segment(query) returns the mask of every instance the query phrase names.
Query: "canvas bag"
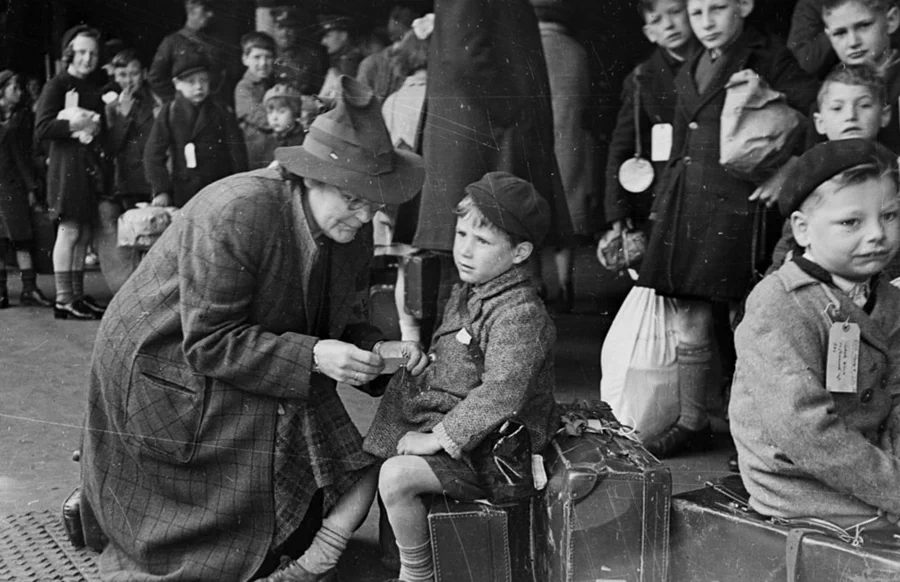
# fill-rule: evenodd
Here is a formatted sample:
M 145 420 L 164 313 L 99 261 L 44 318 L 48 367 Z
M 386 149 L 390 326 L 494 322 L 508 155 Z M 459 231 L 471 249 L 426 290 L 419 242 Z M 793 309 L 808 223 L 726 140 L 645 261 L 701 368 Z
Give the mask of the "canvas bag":
M 662 433 L 676 422 L 680 413 L 677 359 L 677 337 L 675 329 L 675 301 L 658 295 L 653 289 L 635 286 L 629 293 L 614 319 L 601 349 L 601 366 L 602 374 L 600 389 L 602 399 L 608 403 L 617 419 L 637 431 L 637 437 L 643 442 Z
M 759 184 L 768 178 L 787 162 L 804 134 L 805 117 L 787 104 L 784 94 L 771 89 L 763 78 L 753 71 L 746 68 L 732 75 L 725 87 L 727 92 L 721 116 L 720 137 L 720 165 L 743 179 Z

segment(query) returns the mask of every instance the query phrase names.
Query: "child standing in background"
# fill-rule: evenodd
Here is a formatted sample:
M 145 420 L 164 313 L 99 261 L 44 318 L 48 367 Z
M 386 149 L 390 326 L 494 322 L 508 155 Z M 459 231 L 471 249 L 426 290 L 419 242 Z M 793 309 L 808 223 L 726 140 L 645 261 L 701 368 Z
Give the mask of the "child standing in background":
M 271 140 L 272 129 L 267 122 L 267 113 L 264 102 L 264 96 L 272 85 L 273 68 L 276 48 L 274 39 L 264 32 L 250 32 L 241 37 L 242 62 L 246 68 L 244 75 L 235 88 L 235 112 L 245 139 L 248 153 L 249 168 L 254 169 L 266 166 L 273 159 L 270 154 L 272 149 Z

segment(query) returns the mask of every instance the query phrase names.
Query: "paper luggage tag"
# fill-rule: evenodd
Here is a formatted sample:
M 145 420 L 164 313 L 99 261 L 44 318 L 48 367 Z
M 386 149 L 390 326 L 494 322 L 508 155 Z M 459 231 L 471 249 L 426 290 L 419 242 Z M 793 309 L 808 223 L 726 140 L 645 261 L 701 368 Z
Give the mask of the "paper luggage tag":
M 858 389 L 858 370 L 860 346 L 860 328 L 858 324 L 847 322 L 834 322 L 829 330 L 826 370 L 826 391 L 840 393 L 856 393 Z
M 196 155 L 195 146 L 192 142 L 186 144 L 184 148 L 184 154 L 187 168 L 192 169 L 197 167 L 197 162 Z
M 79 107 L 79 93 L 73 89 L 66 92 L 65 97 L 65 109 Z
M 651 131 L 651 161 L 658 162 L 664 162 L 669 160 L 671 152 L 673 139 L 673 125 L 666 123 L 654 124 Z
M 455 337 L 461 344 L 468 345 L 471 343 L 472 337 L 466 329 L 462 328 L 458 332 Z

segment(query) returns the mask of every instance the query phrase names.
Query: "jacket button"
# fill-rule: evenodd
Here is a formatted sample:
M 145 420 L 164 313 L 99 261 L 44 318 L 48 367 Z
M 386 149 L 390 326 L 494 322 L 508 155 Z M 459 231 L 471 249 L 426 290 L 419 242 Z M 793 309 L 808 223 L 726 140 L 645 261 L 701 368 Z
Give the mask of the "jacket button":
M 867 403 L 871 401 L 873 396 L 873 390 L 871 389 L 867 389 L 861 394 L 860 399 L 862 403 Z
M 683 159 L 683 162 L 685 166 L 687 166 L 691 165 L 692 161 L 691 157 L 687 156 L 686 155 Z
M 699 126 L 697 122 L 690 122 L 688 126 L 688 128 L 692 130 L 696 130 Z

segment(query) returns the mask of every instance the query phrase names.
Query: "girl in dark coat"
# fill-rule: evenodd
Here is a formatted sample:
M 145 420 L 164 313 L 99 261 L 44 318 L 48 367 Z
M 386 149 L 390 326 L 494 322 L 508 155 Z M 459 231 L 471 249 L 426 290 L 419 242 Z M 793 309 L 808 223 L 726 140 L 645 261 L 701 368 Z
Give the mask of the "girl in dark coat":
M 49 157 L 47 184 L 48 204 L 60 221 L 53 256 L 56 291 L 55 318 L 90 319 L 103 313 L 103 308 L 83 292 L 84 261 L 103 185 L 101 139 L 104 126 L 103 117 L 104 108 L 99 88 L 87 79 L 97 67 L 99 50 L 99 31 L 81 24 L 66 32 L 63 39 L 63 59 L 68 67 L 48 82 L 39 100 L 36 118 L 35 139 L 42 140 Z
M 752 29 L 744 29 L 744 20 L 753 9 L 753 0 L 687 0 L 691 27 L 704 47 L 683 66 L 675 80 L 678 94 L 674 125 L 672 155 L 651 212 L 655 222 L 637 283 L 677 299 L 678 367 L 681 413 L 676 425 L 644 445 L 660 459 L 709 443 L 709 423 L 705 407 L 705 395 L 712 363 L 712 301 L 726 302 L 736 307 L 748 293 L 753 282 L 754 213 L 766 210 L 749 199 L 756 186 L 727 172 L 720 163 L 720 120 L 725 101 L 727 81 L 738 71 L 752 69 L 776 90 L 785 93 L 790 106 L 807 112 L 815 96 L 816 84 L 799 66 L 787 49 Z
M 10 242 L 16 250 L 16 258 L 20 271 L 23 287 L 19 304 L 47 306 L 52 304 L 36 286 L 36 279 L 30 250 L 32 235 L 30 224 L 30 206 L 36 203 L 37 182 L 23 147 L 22 132 L 28 129 L 27 111 L 19 106 L 22 101 L 21 78 L 8 69 L 0 72 L 0 310 L 9 306 L 5 260 Z

